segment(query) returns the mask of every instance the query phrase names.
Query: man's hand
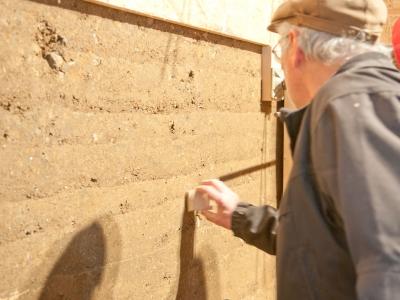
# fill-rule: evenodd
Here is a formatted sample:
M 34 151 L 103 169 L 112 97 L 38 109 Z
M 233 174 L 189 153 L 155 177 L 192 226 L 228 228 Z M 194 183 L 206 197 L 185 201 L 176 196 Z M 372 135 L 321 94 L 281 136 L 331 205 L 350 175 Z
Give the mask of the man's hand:
M 195 189 L 208 195 L 209 199 L 213 200 L 217 205 L 217 212 L 212 212 L 208 210 L 205 210 L 201 212 L 208 220 L 214 223 L 227 229 L 231 229 L 231 221 L 232 215 L 236 208 L 239 202 L 239 196 L 235 193 L 229 188 L 221 181 L 216 179 L 205 181 L 200 185 Z

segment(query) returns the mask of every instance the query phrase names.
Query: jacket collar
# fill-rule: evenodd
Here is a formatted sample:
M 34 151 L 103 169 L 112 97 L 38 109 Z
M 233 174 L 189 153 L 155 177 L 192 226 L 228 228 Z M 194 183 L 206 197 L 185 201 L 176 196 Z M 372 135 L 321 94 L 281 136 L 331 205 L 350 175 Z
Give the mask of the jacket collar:
M 382 53 L 376 52 L 368 52 L 363 54 L 358 55 L 350 59 L 341 66 L 334 76 L 338 74 L 342 73 L 350 69 L 357 68 L 366 68 L 364 67 L 373 68 L 382 68 L 382 66 L 391 68 L 395 67 L 389 57 Z
M 308 105 L 300 109 L 297 109 L 281 108 L 279 112 L 280 112 L 279 117 L 282 122 L 286 125 L 287 130 L 290 140 L 290 146 L 292 154 L 294 153 L 295 146 L 297 138 L 301 125 L 304 114 L 307 110 L 309 106 L 310 105 Z

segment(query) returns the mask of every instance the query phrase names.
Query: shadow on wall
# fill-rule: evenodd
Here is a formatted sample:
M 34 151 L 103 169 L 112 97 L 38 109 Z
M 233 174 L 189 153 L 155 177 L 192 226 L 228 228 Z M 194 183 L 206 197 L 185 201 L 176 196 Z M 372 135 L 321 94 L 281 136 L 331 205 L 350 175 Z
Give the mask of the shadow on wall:
M 186 200 L 185 203 L 185 207 L 182 218 L 181 231 L 180 258 L 180 268 L 179 273 L 178 288 L 176 296 L 176 300 L 193 299 L 202 300 L 207 298 L 207 290 L 204 266 L 202 260 L 194 257 L 195 222 L 195 216 L 193 212 L 188 212 L 186 206 Z
M 154 29 L 161 31 L 180 35 L 197 40 L 202 40 L 218 44 L 250 51 L 261 54 L 261 46 L 214 34 L 209 33 L 206 35 L 201 31 L 163 21 L 150 18 L 119 10 L 98 5 L 86 2 L 82 0 L 70 0 L 66 1 L 52 0 L 28 0 L 30 1 L 48 5 L 56 6 L 65 9 L 77 11 L 81 13 L 88 14 L 110 19 L 116 21 Z M 182 7 L 183 13 L 185 13 L 185 6 Z M 167 47 L 167 51 L 169 51 L 170 46 L 168 43 Z
M 210 248 L 203 248 L 199 257 L 195 256 L 195 248 L 194 244 L 195 240 L 195 216 L 193 212 L 188 212 L 186 206 L 186 200 L 185 202 L 185 207 L 182 218 L 181 231 L 180 258 L 180 264 L 178 286 L 175 299 L 178 300 L 184 300 L 188 299 L 195 300 L 207 300 L 209 295 L 213 299 L 221 299 L 220 295 L 219 274 L 217 265 L 215 252 Z
M 102 277 L 102 272 L 105 260 L 106 253 L 105 244 L 105 239 L 102 227 L 97 222 L 79 232 L 72 240 L 54 266 L 49 275 L 45 283 L 42 291 L 39 300 L 62 299 L 91 299 L 94 289 L 100 284 Z
M 114 223 L 102 224 L 98 222 L 94 222 L 76 234 L 65 249 L 55 264 L 47 278 L 38 300 L 71 299 L 83 299 L 87 300 L 100 298 L 103 299 L 113 299 L 112 292 L 115 278 L 117 274 L 117 264 L 105 269 L 106 260 L 114 259 L 118 259 L 120 243 L 114 244 L 119 238 L 119 233 Z M 106 242 L 106 236 L 114 240 Z M 109 251 L 107 250 L 111 247 L 114 247 Z

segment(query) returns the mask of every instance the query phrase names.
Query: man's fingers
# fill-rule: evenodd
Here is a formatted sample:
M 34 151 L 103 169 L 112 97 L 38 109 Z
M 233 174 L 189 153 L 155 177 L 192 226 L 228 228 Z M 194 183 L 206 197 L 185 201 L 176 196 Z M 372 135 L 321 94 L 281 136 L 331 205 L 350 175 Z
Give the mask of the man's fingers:
M 215 201 L 218 205 L 223 205 L 221 198 L 221 195 L 219 191 L 213 187 L 212 186 L 202 185 L 203 186 L 199 186 L 195 189 L 197 190 L 204 193 L 208 194 L 211 199 Z
M 202 185 L 206 185 L 215 187 L 218 191 L 222 192 L 226 192 L 231 190 L 221 181 L 217 179 L 210 179 L 212 180 L 207 180 L 202 182 Z
M 220 184 L 216 183 L 217 179 L 211 179 L 203 181 L 202 182 L 201 184 L 204 185 L 211 186 L 218 190 L 220 192 L 224 191 L 223 190 L 223 189 Z
M 203 210 L 202 212 L 201 210 L 201 213 L 205 218 L 211 222 L 216 224 L 219 225 L 219 218 L 217 214 L 207 210 Z

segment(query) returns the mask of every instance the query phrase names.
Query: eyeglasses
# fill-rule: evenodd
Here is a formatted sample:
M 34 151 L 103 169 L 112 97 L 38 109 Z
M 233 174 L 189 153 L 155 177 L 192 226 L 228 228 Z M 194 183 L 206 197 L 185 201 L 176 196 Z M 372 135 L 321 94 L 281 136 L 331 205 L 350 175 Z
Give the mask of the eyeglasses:
M 272 48 L 272 53 L 278 62 L 281 62 L 282 52 L 282 42 L 287 39 L 288 35 L 285 36 L 280 38 L 276 45 Z

